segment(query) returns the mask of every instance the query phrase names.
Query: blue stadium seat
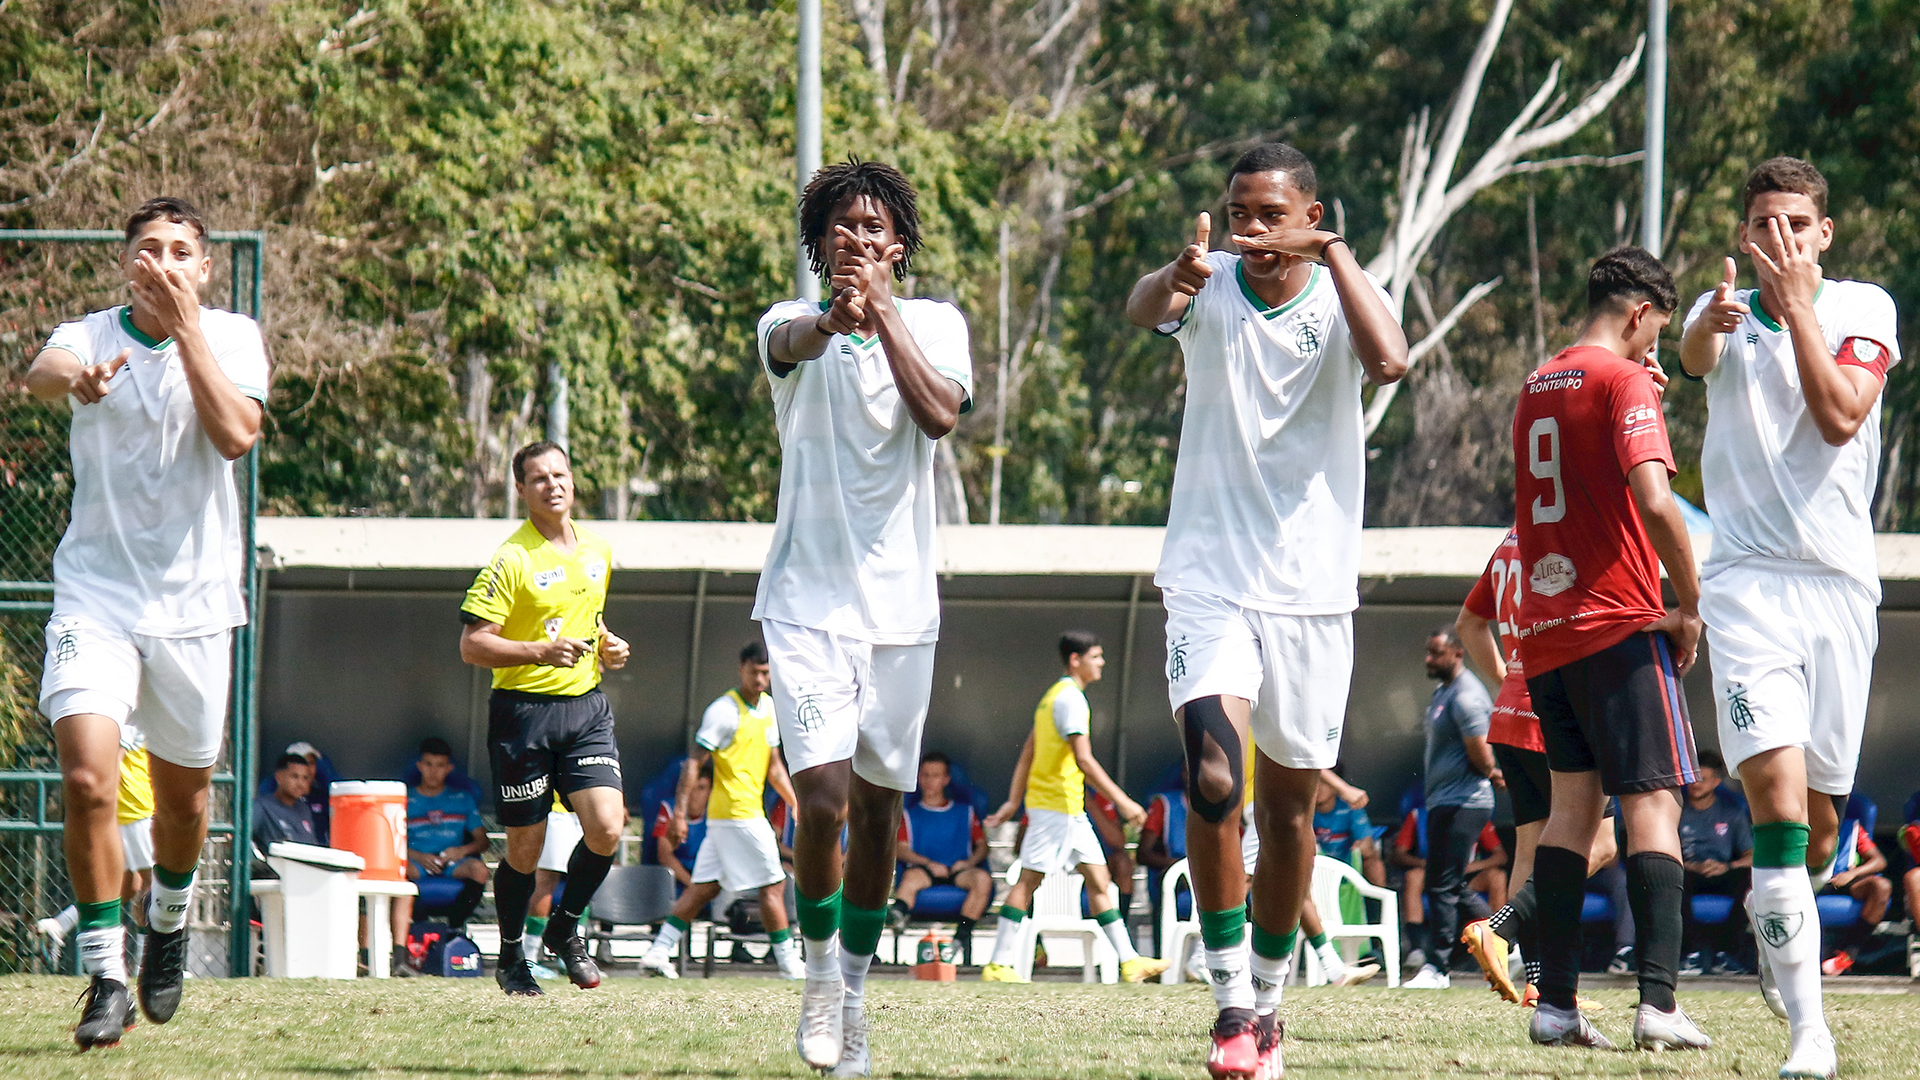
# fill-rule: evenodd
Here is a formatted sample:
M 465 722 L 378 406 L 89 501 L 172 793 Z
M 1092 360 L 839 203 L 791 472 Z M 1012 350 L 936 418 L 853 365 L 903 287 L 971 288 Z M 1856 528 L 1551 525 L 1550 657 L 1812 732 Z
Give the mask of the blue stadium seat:
M 1605 894 L 1588 892 L 1584 894 L 1581 918 L 1582 924 L 1601 923 L 1612 923 L 1615 917 L 1609 897 Z
M 1838 895 L 1819 895 L 1816 900 L 1820 923 L 1824 927 L 1849 926 L 1860 918 L 1861 906 L 1859 901 L 1850 896 Z
M 958 919 L 968 894 L 968 890 L 952 885 L 930 885 L 917 894 L 911 916 L 917 920 Z
M 464 887 L 466 881 L 450 876 L 434 876 L 421 879 L 415 882 L 419 889 L 419 895 L 415 903 L 415 919 L 426 913 L 448 910 L 455 903 Z
M 1707 925 L 1723 925 L 1730 918 L 1736 901 L 1734 897 L 1718 895 L 1697 895 L 1691 898 L 1693 916 L 1696 923 Z

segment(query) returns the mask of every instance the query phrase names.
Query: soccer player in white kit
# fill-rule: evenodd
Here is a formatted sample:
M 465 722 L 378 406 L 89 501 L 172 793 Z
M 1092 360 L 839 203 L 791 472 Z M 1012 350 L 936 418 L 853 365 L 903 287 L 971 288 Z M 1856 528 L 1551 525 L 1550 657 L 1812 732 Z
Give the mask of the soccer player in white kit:
M 1703 575 L 1700 608 L 1709 645 L 1722 753 L 1740 775 L 1754 821 L 1753 889 L 1748 901 L 1768 1005 L 1791 1024 L 1791 1050 L 1780 1077 L 1831 1077 L 1838 1061 L 1821 1005 L 1820 931 L 1814 893 L 1831 873 L 1841 809 L 1852 789 L 1864 728 L 1881 593 L 1870 512 L 1880 457 L 1880 398 L 1887 368 L 1899 360 L 1896 308 L 1888 293 L 1874 283 L 1824 279 L 1818 259 L 1834 238 L 1825 178 L 1807 161 L 1778 156 L 1757 166 L 1745 184 L 1738 246 L 1751 257 L 1759 288 L 1737 291 L 1737 264 L 1728 257 L 1723 283 L 1697 300 L 1688 316 L 1680 354 L 1687 375 L 1705 379 L 1709 417 L 1701 459 L 1705 498 L 1716 529 Z
M 1200 214 L 1196 239 L 1175 261 L 1138 281 L 1126 305 L 1129 320 L 1177 338 L 1186 360 L 1187 398 L 1163 555 L 1156 577 L 1166 605 L 1170 701 L 1185 740 L 1189 862 L 1212 988 L 1219 1008 L 1207 1067 L 1214 1078 L 1275 1077 L 1281 1071 L 1277 1006 L 1316 852 L 1313 806 L 1322 770 L 1337 762 L 1351 672 L 1364 482 L 1363 382 L 1392 383 L 1406 371 L 1407 346 L 1388 295 L 1361 268 L 1342 237 L 1319 228 L 1323 213 L 1313 165 L 1291 145 L 1266 144 L 1248 151 L 1230 169 L 1226 198 L 1231 237 L 1242 253 L 1208 251 L 1210 216 Z M 1262 851 L 1251 882 L 1252 960 L 1246 955 L 1248 878 L 1241 861 L 1240 813 L 1246 796 L 1245 756 L 1257 745 L 1253 815 Z
M 166 1023 L 178 1006 L 188 956 L 186 918 L 207 826 L 207 792 L 224 733 L 230 682 L 230 632 L 249 618 L 239 586 L 245 561 L 232 465 L 259 437 L 269 368 L 259 327 L 246 316 L 200 306 L 198 293 L 212 274 L 205 227 L 193 206 L 175 197 L 143 203 L 129 219 L 122 259 L 133 301 L 57 327 L 27 373 L 28 390 L 42 400 L 74 399 L 69 443 L 74 472 L 73 515 L 52 562 L 56 590 L 39 708 L 53 723 L 63 776 L 66 854 L 79 914 L 79 947 L 92 982 L 75 1039 L 80 1048 L 116 1044 L 132 1022 L 120 920 L 123 852 L 115 820 L 123 724 L 131 723 L 146 739 L 154 801 L 150 934 L 139 977 L 140 1006 L 153 1023 Z
M 800 233 L 816 274 L 831 275 L 828 302 L 782 301 L 761 317 L 757 337 L 771 387 L 782 457 L 776 528 L 754 607 L 770 657 L 779 734 L 797 796 L 796 888 L 807 975 L 796 1042 L 806 1064 L 838 1076 L 865 1076 L 869 1069 L 863 998 L 865 977 L 885 921 L 903 793 L 915 788 L 940 615 L 935 573 L 934 445 L 971 405 L 972 372 L 965 319 L 953 304 L 892 294 L 921 244 L 915 192 L 903 174 L 889 165 L 853 160 L 821 169 L 802 192 Z

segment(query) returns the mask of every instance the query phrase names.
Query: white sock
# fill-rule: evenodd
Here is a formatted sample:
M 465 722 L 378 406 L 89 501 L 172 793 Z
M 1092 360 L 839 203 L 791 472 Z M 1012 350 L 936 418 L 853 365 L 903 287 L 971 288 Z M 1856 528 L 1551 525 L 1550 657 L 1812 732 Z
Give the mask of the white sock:
M 1248 962 L 1249 951 L 1244 941 L 1226 949 L 1205 949 L 1205 959 L 1212 993 L 1218 1009 L 1237 1008 L 1252 1009 L 1255 1005 L 1255 990 L 1251 979 Z
M 809 979 L 833 979 L 840 976 L 840 952 L 837 932 L 833 937 L 821 940 L 805 939 L 805 956 L 806 974 Z
M 1838 852 L 1836 847 L 1835 855 L 1829 858 L 1823 866 L 1817 869 L 1809 868 L 1810 886 L 1812 892 L 1816 894 L 1830 882 L 1837 869 L 1837 856 Z
M 1292 956 L 1279 959 L 1270 959 L 1255 953 L 1250 957 L 1250 972 L 1256 1012 L 1262 1014 L 1276 1011 L 1281 1001 L 1285 982 L 1290 970 Z
M 1117 954 L 1122 964 L 1138 958 L 1138 954 L 1132 942 L 1124 919 L 1117 919 L 1103 925 L 1102 930 Z
M 125 932 L 121 926 L 115 926 L 83 931 L 77 936 L 84 969 L 90 974 L 113 980 L 125 985 L 129 982 L 125 964 Z
M 60 935 L 64 937 L 71 934 L 77 925 L 79 917 L 77 907 L 70 905 L 62 910 L 53 919 L 58 926 Z
M 163 933 L 169 933 L 179 930 L 185 923 L 197 877 L 197 871 L 185 887 L 177 889 L 171 888 L 162 883 L 157 872 L 151 886 L 151 897 L 149 907 L 149 925 L 152 930 Z
M 1346 974 L 1347 966 L 1334 947 L 1331 941 L 1315 948 L 1316 956 L 1320 963 L 1330 982 L 1337 981 Z
M 796 937 L 790 937 L 782 941 L 775 943 L 772 948 L 777 962 L 783 966 L 790 960 L 798 958 L 798 950 L 800 946 L 800 940 Z
M 1025 920 L 1015 920 L 1002 916 L 998 921 L 995 933 L 995 943 L 991 963 L 1011 967 L 1016 966 L 1018 946 L 1022 936 L 1021 929 Z
M 851 1010 L 859 1010 L 863 1004 L 864 983 L 874 957 L 871 953 L 861 956 L 855 956 L 843 950 L 840 955 L 839 964 L 840 971 L 845 987 L 844 1008 Z
M 663 924 L 649 950 L 650 955 L 662 959 L 670 957 L 678 946 L 683 934 L 682 928 L 669 922 Z
M 1774 868 L 1754 867 L 1752 897 L 1757 947 L 1765 948 L 1796 1040 L 1805 1032 L 1825 1030 L 1820 969 L 1820 926 L 1810 877 L 1804 867 Z

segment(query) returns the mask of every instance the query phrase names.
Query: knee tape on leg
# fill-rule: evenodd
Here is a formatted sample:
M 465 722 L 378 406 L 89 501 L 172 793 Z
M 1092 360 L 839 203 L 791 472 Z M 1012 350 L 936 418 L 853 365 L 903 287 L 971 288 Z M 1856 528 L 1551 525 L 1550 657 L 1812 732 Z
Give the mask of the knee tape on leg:
M 1227 716 L 1220 697 L 1214 696 L 1188 702 L 1181 713 L 1185 754 L 1187 794 L 1192 810 L 1209 824 L 1219 824 L 1239 805 L 1244 795 L 1245 777 L 1243 750 L 1238 733 Z M 1209 801 L 1202 793 L 1201 774 L 1208 739 L 1218 747 L 1225 760 L 1232 780 L 1226 799 Z

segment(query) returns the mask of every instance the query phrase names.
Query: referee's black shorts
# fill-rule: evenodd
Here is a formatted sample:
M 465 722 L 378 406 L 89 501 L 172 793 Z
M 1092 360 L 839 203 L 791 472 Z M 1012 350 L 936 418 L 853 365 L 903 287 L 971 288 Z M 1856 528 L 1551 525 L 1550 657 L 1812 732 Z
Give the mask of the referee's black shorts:
M 1533 708 L 1539 718 L 1548 761 L 1553 772 L 1599 771 L 1604 793 L 1613 796 L 1675 788 L 1698 779 L 1698 764 L 1685 698 L 1667 634 L 1637 632 L 1604 650 L 1527 679 Z
M 575 696 L 539 694 L 505 689 L 493 689 L 489 707 L 489 744 L 498 816 L 505 827 L 525 827 L 545 821 L 556 789 L 564 797 L 589 787 L 623 787 L 612 712 L 602 689 Z

